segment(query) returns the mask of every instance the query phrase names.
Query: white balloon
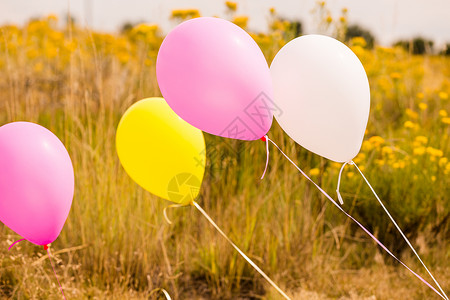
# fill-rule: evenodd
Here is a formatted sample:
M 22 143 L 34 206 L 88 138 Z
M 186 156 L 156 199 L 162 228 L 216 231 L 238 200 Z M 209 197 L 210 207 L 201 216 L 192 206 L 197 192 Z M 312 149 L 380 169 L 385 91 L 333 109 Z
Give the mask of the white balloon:
M 368 119 L 370 107 L 370 90 L 367 76 L 361 63 L 355 54 L 344 44 L 330 37 L 319 35 L 307 35 L 296 38 L 288 43 L 277 53 L 270 67 L 273 82 L 275 102 L 281 110 L 280 114 L 275 116 L 279 124 L 288 135 L 304 148 L 331 160 L 338 162 L 348 162 L 356 156 L 360 149 Z

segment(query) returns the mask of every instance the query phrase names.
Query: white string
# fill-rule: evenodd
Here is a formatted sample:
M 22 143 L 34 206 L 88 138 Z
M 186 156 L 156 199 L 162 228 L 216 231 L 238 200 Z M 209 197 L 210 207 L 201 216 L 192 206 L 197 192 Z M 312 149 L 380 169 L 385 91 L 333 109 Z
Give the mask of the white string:
M 261 181 L 263 179 L 265 175 L 268 168 L 269 158 L 269 142 L 268 137 L 266 134 L 264 137 L 264 140 L 266 144 L 266 163 L 264 171 L 261 177 Z
M 167 213 L 167 209 L 170 208 L 182 207 L 184 205 L 176 204 L 172 204 L 164 208 L 163 213 L 165 219 L 169 225 L 172 225 L 172 223 L 170 219 L 168 218 Z
M 162 288 L 157 288 L 151 291 L 149 296 L 150 296 L 154 293 L 160 291 L 163 293 L 167 300 L 172 300 L 169 293 L 164 289 Z
M 243 258 L 261 275 L 286 299 L 291 300 L 282 289 L 278 287 L 275 282 L 270 279 L 251 259 L 232 242 L 228 237 L 218 226 L 209 216 L 199 205 L 196 201 L 192 201 L 192 203 L 203 215 L 220 234 L 226 239 Z
M 433 280 L 438 287 L 441 292 L 445 297 L 445 299 L 449 300 L 447 296 L 439 284 L 422 260 L 408 239 L 389 212 L 382 202 L 373 188 L 362 172 L 354 162 L 353 164 L 359 172 L 367 184 L 386 213 L 390 219 L 404 239 L 416 256 L 426 270 Z
M 344 204 L 343 199 L 341 195 L 339 190 L 340 188 L 340 183 L 342 174 L 344 167 L 348 164 L 353 164 L 353 161 L 348 161 L 350 162 L 345 162 L 342 166 L 339 173 L 337 187 L 336 191 L 338 199 L 341 205 L 343 205 Z
M 350 215 L 340 206 L 318 185 L 303 172 L 303 170 L 298 167 L 297 164 L 292 161 L 279 147 L 276 143 L 271 140 L 272 139 L 267 138 L 283 155 L 302 175 L 307 179 L 329 200 L 342 212 L 353 221 L 364 231 L 381 247 L 390 255 L 403 266 L 414 275 L 431 289 L 438 295 L 445 300 L 449 300 L 445 294 L 445 293 L 442 294 L 439 292 L 425 280 L 411 269 L 404 263 L 399 259 L 370 232 L 363 225 Z M 441 291 L 442 293 L 442 290 L 438 284 Z

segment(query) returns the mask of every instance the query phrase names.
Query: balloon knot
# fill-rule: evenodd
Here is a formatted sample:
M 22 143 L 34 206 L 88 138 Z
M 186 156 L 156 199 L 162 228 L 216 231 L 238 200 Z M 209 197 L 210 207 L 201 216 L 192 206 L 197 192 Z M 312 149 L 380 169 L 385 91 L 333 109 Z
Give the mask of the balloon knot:
M 44 246 L 44 250 L 48 250 L 48 245 L 44 245 L 43 248 Z
M 266 136 L 264 136 L 259 139 L 262 140 L 264 142 L 266 142 Z

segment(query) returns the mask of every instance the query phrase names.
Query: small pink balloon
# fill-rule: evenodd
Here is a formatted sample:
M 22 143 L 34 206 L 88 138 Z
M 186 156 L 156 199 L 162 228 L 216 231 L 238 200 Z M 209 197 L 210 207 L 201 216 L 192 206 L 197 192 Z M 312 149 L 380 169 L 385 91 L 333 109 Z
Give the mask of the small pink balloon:
M 74 173 L 72 163 L 68 153 L 61 141 L 50 131 L 39 125 L 27 122 L 13 122 L 0 127 L 0 220 L 11 229 L 32 243 L 39 245 L 46 245 L 53 242 L 59 235 L 69 214 L 74 192 Z
M 179 25 L 166 36 L 159 51 L 156 64 L 157 80 L 163 96 L 171 108 L 184 120 L 201 130 L 219 136 L 244 140 L 256 140 L 265 135 L 271 127 L 274 109 L 272 83 L 269 68 L 264 56 L 257 44 L 248 33 L 231 22 L 219 18 L 203 17 L 187 21 Z

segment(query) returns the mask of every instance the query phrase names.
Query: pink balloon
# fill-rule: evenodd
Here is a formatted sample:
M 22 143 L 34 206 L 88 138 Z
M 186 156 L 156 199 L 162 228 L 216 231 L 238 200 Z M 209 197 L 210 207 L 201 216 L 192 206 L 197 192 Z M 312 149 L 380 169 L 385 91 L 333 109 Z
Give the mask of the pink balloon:
M 274 109 L 272 83 L 269 68 L 264 56 L 257 44 L 246 31 L 230 22 L 219 18 L 204 17 L 190 20 L 179 25 L 167 35 L 162 44 L 158 54 L 156 68 L 158 83 L 164 98 L 172 109 L 183 119 L 192 125 L 206 132 L 220 136 L 244 140 L 255 140 L 265 135 L 271 127 Z
M 53 242 L 59 235 L 69 214 L 74 192 L 74 171 L 68 152 L 62 143 L 52 132 L 37 124 L 25 122 L 13 122 L 0 127 L 0 220 L 11 229 L 31 242 L 38 245 L 46 245 Z

